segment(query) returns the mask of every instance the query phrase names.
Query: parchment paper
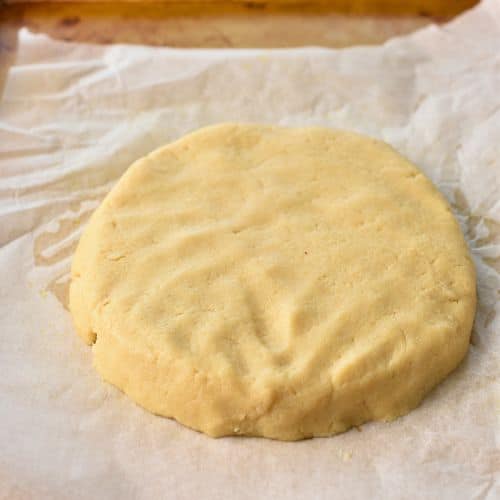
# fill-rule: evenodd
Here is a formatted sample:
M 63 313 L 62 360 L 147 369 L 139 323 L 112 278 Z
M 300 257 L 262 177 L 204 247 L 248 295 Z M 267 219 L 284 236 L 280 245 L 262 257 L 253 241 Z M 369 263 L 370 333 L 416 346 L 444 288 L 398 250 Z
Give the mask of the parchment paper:
M 0 106 L 0 497 L 11 499 L 264 499 L 488 499 L 499 498 L 500 244 L 500 3 L 490 0 L 444 27 L 433 26 L 381 46 L 331 50 L 312 48 L 289 50 L 177 50 L 131 46 L 96 46 L 64 43 L 21 31 L 17 63 L 10 69 Z M 351 129 L 384 139 L 421 167 L 450 200 L 472 249 L 478 273 L 479 304 L 471 349 L 464 363 L 411 414 L 392 423 L 374 423 L 335 437 L 291 443 L 245 438 L 210 439 L 167 419 L 148 414 L 117 390 L 101 381 L 91 365 L 91 350 L 76 337 L 65 304 L 71 255 L 88 215 L 133 160 L 199 126 L 233 120 L 297 125 L 316 124 Z

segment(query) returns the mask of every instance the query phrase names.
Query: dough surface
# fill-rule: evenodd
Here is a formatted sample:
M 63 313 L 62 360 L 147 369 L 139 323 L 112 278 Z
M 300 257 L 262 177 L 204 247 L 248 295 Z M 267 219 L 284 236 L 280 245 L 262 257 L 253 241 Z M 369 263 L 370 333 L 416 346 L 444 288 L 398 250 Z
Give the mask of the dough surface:
M 100 375 L 151 412 L 169 417 L 212 436 L 239 434 L 290 440 L 335 434 L 370 420 L 390 420 L 415 408 L 429 391 L 455 368 L 467 352 L 476 303 L 475 272 L 463 236 L 445 200 L 420 171 L 383 142 L 351 133 L 324 129 L 225 124 L 201 129 L 134 162 L 91 217 L 73 258 L 70 306 L 77 332 L 92 346 L 94 364 Z

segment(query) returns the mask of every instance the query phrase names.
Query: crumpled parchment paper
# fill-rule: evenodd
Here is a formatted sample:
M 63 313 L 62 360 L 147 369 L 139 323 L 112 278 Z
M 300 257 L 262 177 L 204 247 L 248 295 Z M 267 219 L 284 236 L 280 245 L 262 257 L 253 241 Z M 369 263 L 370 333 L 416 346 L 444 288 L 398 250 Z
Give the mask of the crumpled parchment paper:
M 58 42 L 22 30 L 17 61 L 9 71 L 0 107 L 0 497 L 11 499 L 245 499 L 249 498 L 366 499 L 491 499 L 500 497 L 500 389 L 500 2 L 489 0 L 445 26 L 434 26 L 379 46 L 330 50 L 315 48 L 284 50 L 178 50 L 132 46 L 96 46 Z M 291 443 L 245 438 L 212 439 L 144 411 L 117 390 L 101 381 L 91 365 L 91 351 L 75 334 L 65 305 L 71 256 L 87 217 L 131 162 L 155 148 L 201 126 L 222 121 L 248 121 L 295 125 L 314 124 L 357 130 L 387 141 L 422 168 L 450 200 L 470 245 L 478 271 L 479 305 L 469 354 L 463 364 L 412 413 L 391 423 L 373 423 L 335 437 Z

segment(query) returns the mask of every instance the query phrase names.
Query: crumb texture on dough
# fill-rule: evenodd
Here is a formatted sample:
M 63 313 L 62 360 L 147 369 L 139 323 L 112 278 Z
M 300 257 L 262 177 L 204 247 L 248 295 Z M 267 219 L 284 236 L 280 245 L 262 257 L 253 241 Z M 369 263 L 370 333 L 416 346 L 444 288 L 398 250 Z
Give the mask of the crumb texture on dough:
M 94 365 L 101 375 L 145 408 L 213 436 L 240 434 L 290 440 L 334 434 L 370 420 L 390 420 L 409 411 L 462 360 L 467 350 L 475 309 L 475 273 L 463 236 L 445 200 L 420 171 L 383 142 L 351 133 L 318 128 L 288 128 L 267 126 L 226 124 L 204 128 L 160 149 L 134 163 L 94 213 L 80 241 L 73 260 L 70 307 L 78 333 L 93 347 Z

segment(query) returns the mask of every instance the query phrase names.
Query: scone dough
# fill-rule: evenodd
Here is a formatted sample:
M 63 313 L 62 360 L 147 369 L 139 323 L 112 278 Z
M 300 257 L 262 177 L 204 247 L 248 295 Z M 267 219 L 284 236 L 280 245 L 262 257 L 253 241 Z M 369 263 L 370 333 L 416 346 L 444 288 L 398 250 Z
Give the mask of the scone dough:
M 132 165 L 91 217 L 73 258 L 70 307 L 78 333 L 93 347 L 94 364 L 100 375 L 149 411 L 169 417 L 212 436 L 239 434 L 290 440 L 334 434 L 370 420 L 390 420 L 413 409 L 429 391 L 455 368 L 467 351 L 476 304 L 475 273 L 464 239 L 447 203 L 424 175 L 385 143 L 352 133 L 325 129 L 226 124 L 205 128 L 157 150 Z

